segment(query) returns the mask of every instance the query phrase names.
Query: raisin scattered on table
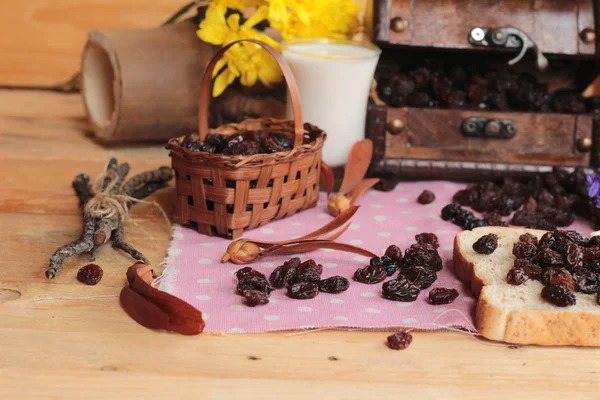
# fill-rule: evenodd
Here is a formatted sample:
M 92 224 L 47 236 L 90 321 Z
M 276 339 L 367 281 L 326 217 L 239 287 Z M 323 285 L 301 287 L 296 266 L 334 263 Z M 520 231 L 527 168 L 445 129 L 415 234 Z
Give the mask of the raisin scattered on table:
M 433 305 L 450 304 L 459 296 L 459 292 L 454 288 L 450 289 L 446 288 L 433 288 L 429 293 L 429 303 Z
M 424 205 L 429 204 L 435 201 L 435 194 L 432 192 L 428 190 L 424 190 L 417 198 L 417 202 Z
M 484 218 L 483 220 L 487 225 L 488 226 L 498 226 L 507 227 L 510 225 L 505 221 L 503 220 L 501 215 L 499 213 L 495 212 L 489 212 L 484 214 Z
M 260 272 L 250 267 L 245 267 L 241 269 L 237 271 L 236 271 L 235 275 L 238 280 L 240 280 L 245 277 L 248 276 L 254 276 L 266 279 L 266 276 Z
M 301 263 L 299 257 L 294 257 L 281 265 L 274 269 L 270 276 L 270 280 L 271 284 L 274 288 L 279 289 L 284 287 L 288 284 L 289 280 L 293 277 Z
M 264 292 L 257 290 L 248 290 L 242 293 L 244 297 L 248 306 L 253 307 L 260 305 L 269 304 L 269 299 L 268 295 Z
M 388 276 L 385 268 L 381 266 L 375 266 L 371 265 L 366 267 L 357 269 L 353 275 L 353 279 L 358 282 L 366 284 L 375 284 L 384 281 Z
M 297 299 L 311 299 L 315 297 L 319 294 L 319 285 L 314 283 L 308 282 L 301 282 L 288 286 L 287 295 L 292 298 Z
M 433 233 L 421 233 L 416 235 L 415 236 L 415 240 L 420 244 L 427 244 L 434 247 L 435 249 L 439 248 L 439 241 L 437 236 Z
M 387 342 L 390 349 L 397 350 L 403 350 L 407 348 L 411 344 L 412 340 L 412 336 L 409 332 L 405 331 L 401 331 L 387 337 Z
M 323 269 L 322 265 L 316 263 L 314 260 L 310 259 L 300 264 L 293 275 L 289 278 L 288 283 L 291 284 L 306 282 L 318 283 L 321 279 L 322 269 Z
M 382 267 L 386 269 L 387 277 L 393 275 L 400 267 L 400 262 L 402 261 L 402 257 L 399 262 L 398 262 L 387 256 L 382 257 L 375 257 L 370 260 L 370 266 L 378 267 Z
M 411 282 L 409 280 L 401 278 L 397 280 L 391 280 L 384 283 L 382 289 L 382 293 L 383 297 L 389 300 L 405 302 L 412 302 L 416 300 L 421 290 Z
M 346 291 L 349 287 L 349 281 L 345 277 L 339 276 L 332 276 L 332 277 L 321 280 L 318 285 L 321 292 L 329 293 L 334 294 L 340 293 Z
M 238 294 L 243 295 L 244 292 L 250 290 L 255 290 L 263 292 L 268 295 L 274 290 L 267 281 L 265 277 L 258 276 L 254 275 L 247 275 L 240 279 L 237 285 L 237 290 Z
M 402 262 L 403 256 L 402 251 L 398 246 L 394 245 L 390 245 L 386 250 L 384 256 L 389 258 L 394 261 L 399 263 Z
M 549 284 L 554 285 L 562 285 L 568 288 L 569 290 L 573 291 L 575 290 L 575 286 L 573 278 L 569 273 L 559 273 L 557 274 L 556 274 L 550 279 Z
M 480 254 L 488 255 L 493 253 L 496 249 L 498 245 L 498 236 L 494 234 L 488 234 L 480 237 L 472 246 L 473 250 Z
M 542 289 L 541 296 L 550 303 L 560 307 L 564 307 L 571 306 L 576 304 L 576 298 L 574 293 L 566 287 L 562 285 L 547 285 Z
M 103 276 L 103 270 L 99 265 L 95 264 L 87 264 L 79 269 L 77 275 L 77 279 L 78 281 L 87 285 L 95 285 L 99 283 Z
M 429 287 L 437 280 L 437 276 L 436 272 L 426 267 L 422 266 L 411 266 L 400 269 L 399 278 L 404 278 L 412 282 L 416 286 L 423 290 Z
M 421 243 L 417 243 L 410 246 L 405 252 L 403 263 L 404 267 L 420 265 L 421 266 L 425 266 L 437 272 L 441 271 L 443 267 L 443 263 L 436 248 L 430 245 Z

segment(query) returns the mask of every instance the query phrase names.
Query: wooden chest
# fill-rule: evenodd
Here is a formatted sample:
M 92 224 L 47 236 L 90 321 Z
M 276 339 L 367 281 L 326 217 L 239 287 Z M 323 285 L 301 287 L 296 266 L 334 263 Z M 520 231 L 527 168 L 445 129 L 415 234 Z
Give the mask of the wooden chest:
M 600 121 L 596 117 L 600 105 L 596 98 L 585 98 L 581 95 L 598 74 L 598 44 L 595 36 L 596 16 L 593 0 L 514 0 L 502 1 L 480 0 L 373 0 L 368 15 L 371 38 L 384 50 L 376 73 L 377 89 L 369 105 L 366 135 L 374 141 L 375 151 L 370 173 L 375 176 L 402 178 L 452 178 L 469 179 L 522 174 L 547 170 L 555 166 L 574 167 L 600 166 Z

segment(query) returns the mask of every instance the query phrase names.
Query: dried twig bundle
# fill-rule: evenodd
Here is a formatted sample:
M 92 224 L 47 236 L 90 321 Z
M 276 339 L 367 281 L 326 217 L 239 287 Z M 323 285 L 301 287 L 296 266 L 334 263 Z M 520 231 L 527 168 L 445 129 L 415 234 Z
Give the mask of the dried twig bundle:
M 79 239 L 57 249 L 50 259 L 50 263 L 45 273 L 47 278 L 53 278 L 59 270 L 63 261 L 69 257 L 88 252 L 91 260 L 94 260 L 99 247 L 111 240 L 113 248 L 120 249 L 129 254 L 135 259 L 150 264 L 145 256 L 126 242 L 124 236 L 124 222 L 127 218 L 130 207 L 165 186 L 167 182 L 173 178 L 173 173 L 171 169 L 163 166 L 157 170 L 144 172 L 134 176 L 125 182 L 126 177 L 130 169 L 129 163 L 124 163 L 119 165 L 116 158 L 111 158 L 108 163 L 106 169 L 92 184 L 88 175 L 82 174 L 75 177 L 72 185 L 79 199 L 79 204 L 83 212 L 84 222 L 82 234 Z

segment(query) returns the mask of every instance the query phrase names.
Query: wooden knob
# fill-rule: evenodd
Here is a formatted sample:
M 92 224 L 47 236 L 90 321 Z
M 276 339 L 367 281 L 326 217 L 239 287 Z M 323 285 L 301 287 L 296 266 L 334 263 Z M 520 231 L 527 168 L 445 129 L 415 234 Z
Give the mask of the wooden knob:
M 577 142 L 577 147 L 580 152 L 590 152 L 592 148 L 592 142 L 591 138 L 585 137 L 584 138 L 580 138 Z
M 582 30 L 580 34 L 580 37 L 583 42 L 587 44 L 591 44 L 595 42 L 596 40 L 595 36 L 595 32 L 594 30 L 590 28 L 585 28 L 587 29 Z
M 387 123 L 387 129 L 391 134 L 396 135 L 400 134 L 403 129 L 404 129 L 405 125 L 404 121 L 400 119 L 393 119 Z
M 390 23 L 391 28 L 394 32 L 399 33 L 404 32 L 408 26 L 408 21 L 407 21 L 401 17 L 396 17 L 391 20 L 391 25 Z

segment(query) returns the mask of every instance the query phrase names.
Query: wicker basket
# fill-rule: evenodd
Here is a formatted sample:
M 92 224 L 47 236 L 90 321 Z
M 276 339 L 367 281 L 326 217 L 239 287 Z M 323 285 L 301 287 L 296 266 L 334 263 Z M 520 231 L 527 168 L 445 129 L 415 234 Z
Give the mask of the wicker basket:
M 263 118 L 246 120 L 238 124 L 223 125 L 215 129 L 208 129 L 208 113 L 211 94 L 213 69 L 226 50 L 237 42 L 232 43 L 222 48 L 209 63 L 204 73 L 199 105 L 198 134 L 200 140 L 204 140 L 208 132 L 229 135 L 248 130 L 264 133 L 285 133 L 294 138 L 294 145 L 292 151 L 246 156 L 238 156 L 190 151 L 181 145 L 184 137 L 171 139 L 166 146 L 172 158 L 172 166 L 176 173 L 176 190 L 177 194 L 176 217 L 179 222 L 196 225 L 199 233 L 237 238 L 246 230 L 262 226 L 274 219 L 280 219 L 316 205 L 319 192 L 320 170 L 322 166 L 321 152 L 326 135 L 323 131 L 310 124 L 303 124 L 300 100 L 297 85 L 289 67 L 278 52 L 263 42 L 246 39 L 261 46 L 271 54 L 279 63 L 287 83 L 294 113 L 294 121 L 278 120 Z

